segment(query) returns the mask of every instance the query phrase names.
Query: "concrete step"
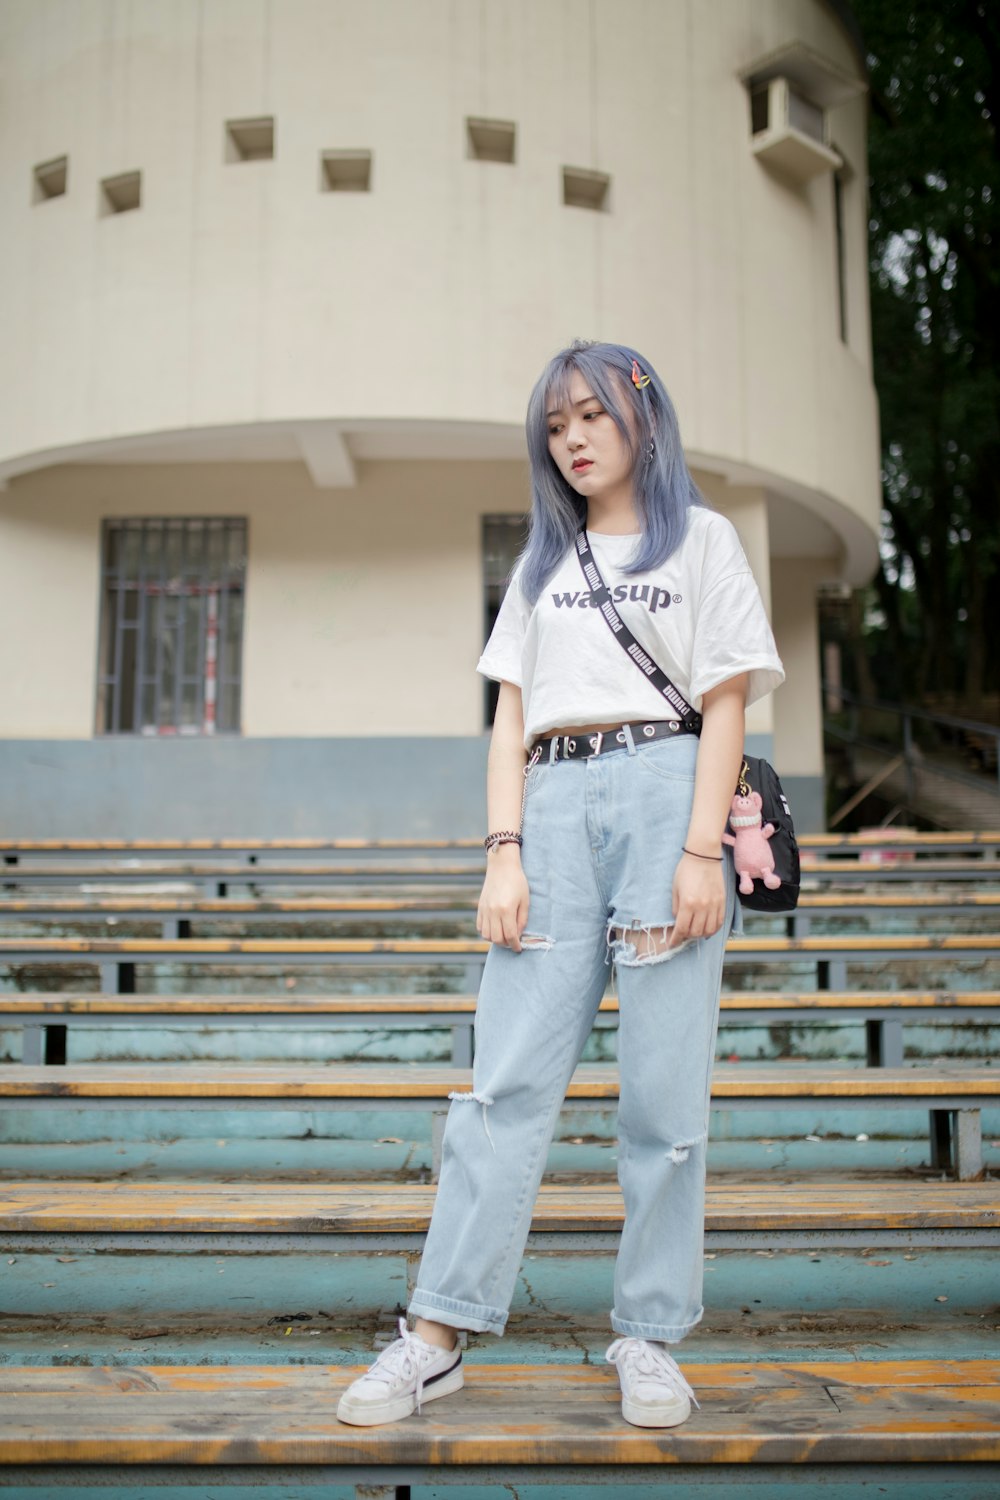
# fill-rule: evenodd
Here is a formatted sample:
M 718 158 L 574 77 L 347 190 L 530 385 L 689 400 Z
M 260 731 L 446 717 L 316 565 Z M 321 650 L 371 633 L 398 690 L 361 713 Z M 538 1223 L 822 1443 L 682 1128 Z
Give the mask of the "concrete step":
M 50 1330 L 33 1324 L 0 1332 L 0 1366 L 127 1366 L 136 1364 L 238 1366 L 272 1364 L 347 1366 L 367 1361 L 397 1333 L 397 1307 L 358 1316 L 353 1326 L 312 1305 L 292 1306 L 249 1327 L 212 1328 L 198 1321 L 137 1316 L 88 1328 L 54 1318 Z M 705 1317 L 676 1351 L 681 1361 L 765 1363 L 776 1358 L 788 1361 L 947 1358 L 962 1359 L 995 1358 L 1000 1330 L 997 1318 L 973 1316 L 936 1303 L 931 1314 L 921 1317 L 914 1308 L 900 1323 L 861 1317 L 857 1311 L 775 1311 L 754 1304 L 751 1315 L 707 1307 Z M 592 1316 L 554 1318 L 548 1328 L 532 1328 L 516 1311 L 503 1336 L 469 1333 L 462 1343 L 478 1364 L 600 1364 L 612 1334 L 605 1306 Z
M 0 1143 L 0 1182 L 22 1179 L 75 1181 L 112 1178 L 121 1182 L 181 1181 L 339 1183 L 363 1181 L 430 1182 L 433 1158 L 429 1132 L 423 1140 L 389 1135 L 367 1139 L 334 1136 L 308 1126 L 308 1117 L 285 1117 L 288 1135 L 260 1135 L 252 1114 L 226 1120 L 243 1132 L 219 1136 L 217 1119 L 197 1117 L 210 1133 L 194 1136 L 187 1121 L 184 1136 L 169 1136 L 170 1119 L 142 1117 L 162 1132 L 162 1138 L 131 1139 L 121 1132 L 136 1128 L 135 1117 L 119 1117 L 105 1140 L 79 1139 L 84 1133 L 79 1116 L 70 1121 L 76 1141 L 63 1139 L 61 1118 L 55 1140 Z M 857 1133 L 815 1133 L 811 1116 L 802 1134 L 788 1134 L 790 1113 L 775 1121 L 783 1133 L 771 1137 L 736 1132 L 760 1129 L 756 1117 L 729 1114 L 727 1131 L 709 1137 L 707 1157 L 709 1174 L 734 1176 L 745 1183 L 775 1173 L 841 1174 L 859 1180 L 901 1172 L 930 1175 L 925 1118 L 915 1119 L 913 1137 L 871 1134 L 858 1127 L 866 1122 L 855 1116 L 843 1122 Z M 568 1183 L 613 1179 L 619 1156 L 613 1118 L 584 1121 L 568 1113 L 547 1153 L 545 1181 Z M 1000 1139 L 989 1137 L 983 1143 L 987 1173 L 1000 1175 Z
M 126 1340 L 154 1326 L 172 1335 L 299 1326 L 364 1332 L 404 1309 L 413 1286 L 434 1191 L 427 1185 L 149 1184 L 4 1184 L 0 1190 L 0 1284 L 3 1288 L 4 1333 L 21 1341 L 28 1330 L 119 1333 Z M 806 1178 L 749 1185 L 711 1179 L 708 1186 L 705 1291 L 708 1325 L 719 1334 L 766 1326 L 875 1331 L 959 1318 L 973 1330 L 997 1323 L 993 1258 L 986 1251 L 1000 1233 L 1000 1183 L 962 1184 L 893 1179 L 860 1183 Z M 622 1209 L 616 1185 L 542 1186 L 512 1305 L 512 1327 L 540 1335 L 561 1328 L 606 1328 Z

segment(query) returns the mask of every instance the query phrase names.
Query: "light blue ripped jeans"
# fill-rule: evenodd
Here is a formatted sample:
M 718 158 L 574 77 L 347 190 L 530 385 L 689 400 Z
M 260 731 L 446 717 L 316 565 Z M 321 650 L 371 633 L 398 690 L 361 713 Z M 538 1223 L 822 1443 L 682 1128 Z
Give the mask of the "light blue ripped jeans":
M 446 1121 L 439 1186 L 408 1315 L 477 1331 L 503 1334 L 551 1138 L 571 1078 L 591 1029 L 614 961 L 619 999 L 618 1175 L 627 1214 L 615 1266 L 611 1327 L 616 1333 L 676 1343 L 701 1319 L 707 1123 L 724 950 L 729 930 L 741 930 L 732 856 L 725 853 L 726 914 L 720 931 L 663 955 L 640 934 L 660 939 L 672 918 L 672 881 L 690 819 L 698 739 L 689 735 L 645 742 L 628 729 L 623 747 L 585 760 L 551 761 L 551 741 L 526 776 L 522 861 L 531 900 L 520 953 L 494 943 L 488 949 L 474 1023 L 473 1092 L 453 1099 Z

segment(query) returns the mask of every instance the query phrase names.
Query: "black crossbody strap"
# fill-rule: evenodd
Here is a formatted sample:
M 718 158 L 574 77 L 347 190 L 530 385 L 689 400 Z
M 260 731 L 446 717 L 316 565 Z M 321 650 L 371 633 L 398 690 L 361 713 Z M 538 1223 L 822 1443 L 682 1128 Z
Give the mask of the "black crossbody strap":
M 592 553 L 585 527 L 581 527 L 576 538 L 576 547 L 580 564 L 593 596 L 597 598 L 599 609 L 616 639 L 637 667 L 668 703 L 687 728 L 699 733 L 703 717 L 691 707 L 670 679 L 633 636 L 618 612 Z

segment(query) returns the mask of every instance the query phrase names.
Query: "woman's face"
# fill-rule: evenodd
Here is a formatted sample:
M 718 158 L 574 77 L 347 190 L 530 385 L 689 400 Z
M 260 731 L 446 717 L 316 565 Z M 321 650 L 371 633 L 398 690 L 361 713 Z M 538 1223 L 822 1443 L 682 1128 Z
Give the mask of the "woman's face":
M 579 371 L 572 370 L 567 404 L 562 406 L 554 399 L 547 404 L 548 449 L 556 466 L 572 487 L 583 496 L 604 495 L 630 483 L 632 464 L 623 438 L 614 420 Z

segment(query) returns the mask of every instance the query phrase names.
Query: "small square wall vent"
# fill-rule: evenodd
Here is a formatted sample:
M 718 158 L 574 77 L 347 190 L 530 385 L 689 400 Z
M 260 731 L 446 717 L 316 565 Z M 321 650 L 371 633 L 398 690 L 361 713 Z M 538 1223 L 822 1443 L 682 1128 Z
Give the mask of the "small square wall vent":
M 599 210 L 606 210 L 608 206 L 608 196 L 611 180 L 609 175 L 586 169 L 564 167 L 563 172 L 563 203 L 567 205 Z
M 141 172 L 133 171 L 100 180 L 100 213 L 105 216 L 139 208 L 141 201 Z
M 275 154 L 274 145 L 275 124 L 274 117 L 260 117 L 225 121 L 225 161 L 230 162 L 269 159 L 273 159 Z
M 36 166 L 33 175 L 33 190 L 32 201 L 36 203 L 65 194 L 67 190 L 68 156 L 60 157 Z
M 321 155 L 320 191 L 371 191 L 372 154 L 370 150 L 344 150 L 322 150 Z
M 516 128 L 514 122 L 480 118 L 466 117 L 468 156 L 474 159 L 511 163 L 515 162 L 515 140 Z

